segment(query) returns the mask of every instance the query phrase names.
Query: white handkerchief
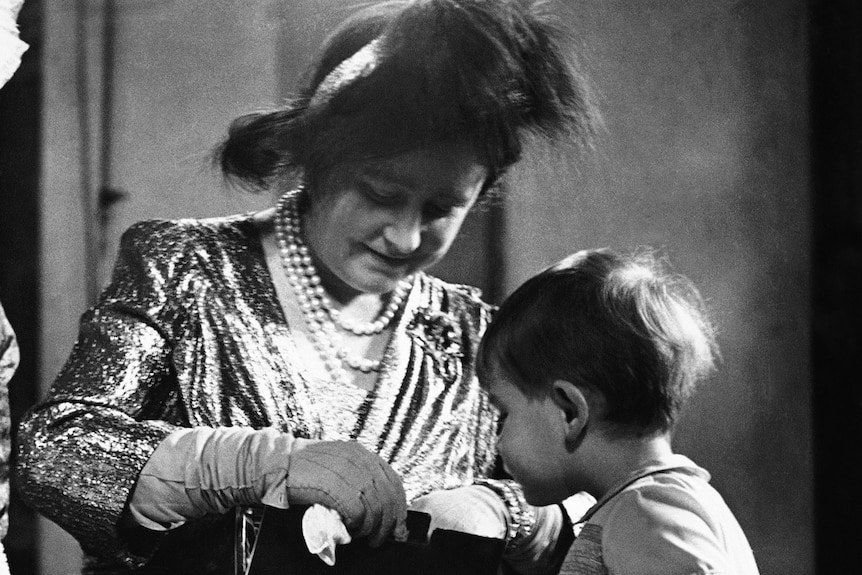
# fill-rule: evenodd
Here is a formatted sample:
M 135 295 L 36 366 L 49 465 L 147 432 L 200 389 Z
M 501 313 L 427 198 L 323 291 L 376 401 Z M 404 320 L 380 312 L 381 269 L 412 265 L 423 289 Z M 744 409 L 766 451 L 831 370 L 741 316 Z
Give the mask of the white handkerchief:
M 350 543 L 351 537 L 337 512 L 315 503 L 304 514 L 302 520 L 302 530 L 304 539 L 309 552 L 317 555 L 328 565 L 332 567 L 335 563 L 335 551 L 336 545 Z
M 588 493 L 584 492 L 580 492 L 571 496 L 562 502 L 562 504 L 568 514 L 571 521 L 576 524 L 591 507 L 595 505 L 596 499 Z

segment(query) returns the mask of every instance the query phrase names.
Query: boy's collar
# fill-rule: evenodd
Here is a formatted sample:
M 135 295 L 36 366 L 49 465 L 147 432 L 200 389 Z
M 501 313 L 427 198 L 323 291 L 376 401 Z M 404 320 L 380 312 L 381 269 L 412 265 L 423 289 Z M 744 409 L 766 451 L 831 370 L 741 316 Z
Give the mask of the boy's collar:
M 672 454 L 666 457 L 651 461 L 642 467 L 634 471 L 612 486 L 577 522 L 578 524 L 587 522 L 601 507 L 631 484 L 647 476 L 673 470 L 679 470 L 700 477 L 706 481 L 710 481 L 710 474 L 704 469 L 698 466 L 686 456 L 678 454 Z

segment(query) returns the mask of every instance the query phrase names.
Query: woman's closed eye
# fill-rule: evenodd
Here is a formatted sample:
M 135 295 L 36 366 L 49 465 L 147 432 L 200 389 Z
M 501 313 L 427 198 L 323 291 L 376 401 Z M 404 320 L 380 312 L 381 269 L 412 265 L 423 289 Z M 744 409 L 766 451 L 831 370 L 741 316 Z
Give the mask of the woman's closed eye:
M 438 196 L 435 200 L 427 203 L 422 214 L 427 220 L 442 219 L 450 217 L 463 210 L 469 209 L 472 203 L 472 198 L 458 195 L 441 194 L 442 197 Z
M 430 204 L 425 207 L 423 215 L 426 220 L 442 219 L 448 217 L 454 213 L 458 206 L 449 204 Z
M 381 205 L 394 205 L 399 201 L 400 195 L 397 191 L 391 190 L 378 186 L 367 183 L 363 183 L 359 185 L 360 192 L 372 201 Z

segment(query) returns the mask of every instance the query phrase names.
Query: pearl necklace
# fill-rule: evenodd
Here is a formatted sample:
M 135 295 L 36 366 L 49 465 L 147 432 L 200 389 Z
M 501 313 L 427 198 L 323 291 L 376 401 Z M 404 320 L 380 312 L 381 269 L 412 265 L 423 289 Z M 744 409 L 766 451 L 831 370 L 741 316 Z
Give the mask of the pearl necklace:
M 409 279 L 401 281 L 392 293 L 389 301 L 378 318 L 366 324 L 359 324 L 342 317 L 327 296 L 307 247 L 301 238 L 301 224 L 297 206 L 301 191 L 285 193 L 280 199 L 276 208 L 275 231 L 282 266 L 305 318 L 315 348 L 321 356 L 327 369 L 335 381 L 345 381 L 348 376 L 343 366 L 365 373 L 379 372 L 382 361 L 349 355 L 340 345 L 342 337 L 338 332 L 338 328 L 360 336 L 371 336 L 381 333 L 390 323 L 402 306 L 410 284 Z

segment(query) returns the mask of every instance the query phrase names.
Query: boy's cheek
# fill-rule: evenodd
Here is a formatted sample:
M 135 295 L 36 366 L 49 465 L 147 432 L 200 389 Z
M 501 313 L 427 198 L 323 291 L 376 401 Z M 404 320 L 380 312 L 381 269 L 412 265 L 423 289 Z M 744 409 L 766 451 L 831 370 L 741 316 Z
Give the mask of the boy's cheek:
M 533 489 L 533 486 L 520 482 L 526 502 L 531 505 L 536 506 L 544 506 L 548 504 L 545 500 L 546 496 L 545 494 Z
M 543 483 L 541 478 L 532 473 L 519 473 L 517 469 L 511 470 L 507 469 L 507 471 L 521 486 L 525 498 L 528 503 L 532 505 L 544 505 L 548 504 L 547 499 L 548 495 L 547 490 L 548 486 Z
M 510 458 L 509 443 L 505 439 L 503 435 L 497 437 L 497 451 L 502 461 L 504 471 L 508 474 L 514 477 L 510 465 Z
M 498 452 L 500 455 L 503 465 L 503 470 L 521 484 L 525 478 L 525 474 L 521 472 L 518 456 L 517 445 L 513 445 L 507 442 L 505 442 L 498 446 Z
M 501 457 L 503 465 L 503 469 L 505 473 L 513 477 L 514 477 L 514 475 L 508 463 L 508 459 L 504 456 L 501 455 Z

